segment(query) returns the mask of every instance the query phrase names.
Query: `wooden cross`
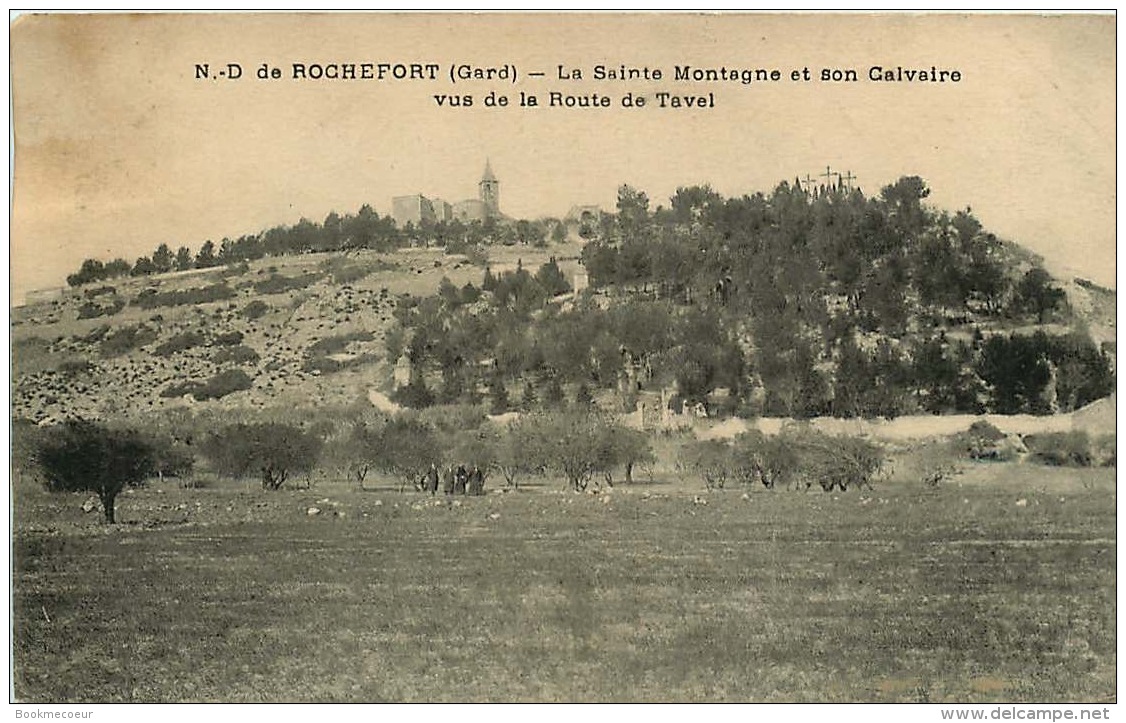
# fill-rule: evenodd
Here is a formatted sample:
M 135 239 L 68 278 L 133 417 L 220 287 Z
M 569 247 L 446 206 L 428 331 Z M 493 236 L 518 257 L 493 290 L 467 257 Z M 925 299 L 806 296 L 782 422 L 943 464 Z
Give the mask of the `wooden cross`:
M 819 174 L 820 177 L 826 177 L 826 182 L 825 187 L 828 191 L 832 189 L 832 184 L 831 179 L 833 175 L 838 175 L 840 174 L 835 174 L 831 171 L 831 167 L 827 165 L 825 174 Z
M 852 191 L 852 182 L 858 178 L 852 174 L 850 170 L 845 175 L 837 174 L 841 179 L 847 186 L 848 190 Z
M 812 193 L 814 189 L 814 179 L 807 173 L 806 178 L 798 179 L 806 184 L 806 192 Z

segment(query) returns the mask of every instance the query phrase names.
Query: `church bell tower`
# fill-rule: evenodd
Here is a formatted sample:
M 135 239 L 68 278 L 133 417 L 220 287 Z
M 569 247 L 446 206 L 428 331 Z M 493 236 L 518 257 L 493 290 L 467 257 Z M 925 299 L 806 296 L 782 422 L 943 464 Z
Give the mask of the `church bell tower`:
M 486 218 L 500 216 L 499 205 L 499 182 L 495 176 L 488 160 L 487 161 L 483 176 L 479 184 L 479 199 L 483 205 Z

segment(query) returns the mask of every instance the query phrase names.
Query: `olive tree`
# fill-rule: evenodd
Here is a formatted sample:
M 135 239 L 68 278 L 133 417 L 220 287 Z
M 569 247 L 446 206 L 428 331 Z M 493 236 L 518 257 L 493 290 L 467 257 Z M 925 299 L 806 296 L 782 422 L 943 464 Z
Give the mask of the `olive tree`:
M 130 429 L 116 429 L 97 422 L 78 420 L 69 421 L 43 439 L 35 459 L 45 478 L 48 488 L 53 491 L 89 491 L 97 494 L 102 504 L 106 523 L 115 524 L 115 499 L 126 485 L 137 485 L 156 472 L 156 453 L 151 444 L 137 431 Z
M 322 439 L 296 426 L 275 422 L 263 423 L 229 425 L 209 436 L 204 445 L 203 452 L 217 472 L 240 479 L 254 473 L 260 474 L 263 490 L 279 490 L 293 473 L 310 472 L 317 463 L 322 447 Z
M 679 462 L 682 468 L 699 476 L 707 489 L 723 489 L 727 481 L 734 476 L 735 458 L 732 447 L 722 439 L 692 441 L 681 450 Z
M 536 415 L 528 419 L 526 431 L 530 442 L 527 453 L 548 468 L 553 469 L 565 477 L 570 487 L 576 491 L 585 491 L 595 471 L 604 470 L 617 463 L 612 446 L 608 445 L 611 425 L 595 411 L 575 409 L 570 411 Z
M 428 469 L 431 463 L 440 458 L 438 436 L 430 425 L 413 416 L 400 414 L 389 421 L 373 441 L 375 447 L 369 451 L 370 458 L 375 468 L 399 479 L 399 492 L 403 491 L 407 485 L 417 483 Z

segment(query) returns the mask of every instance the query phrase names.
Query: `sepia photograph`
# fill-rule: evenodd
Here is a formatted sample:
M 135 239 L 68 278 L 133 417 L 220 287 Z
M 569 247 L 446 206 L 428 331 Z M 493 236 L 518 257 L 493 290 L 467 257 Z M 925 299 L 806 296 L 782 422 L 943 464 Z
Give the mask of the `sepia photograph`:
M 926 719 L 1107 720 L 1117 699 L 1116 336 L 1116 13 L 1079 13 L 388 12 L 10 13 L 10 702 L 18 719 L 118 703 L 912 703 Z

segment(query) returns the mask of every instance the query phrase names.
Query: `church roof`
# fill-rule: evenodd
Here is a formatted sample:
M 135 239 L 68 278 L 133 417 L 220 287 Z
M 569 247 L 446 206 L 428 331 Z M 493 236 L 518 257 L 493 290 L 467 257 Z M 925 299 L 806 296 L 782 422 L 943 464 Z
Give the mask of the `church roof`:
M 497 179 L 492 170 L 490 162 L 487 159 L 485 170 L 481 181 L 493 182 L 497 182 Z

